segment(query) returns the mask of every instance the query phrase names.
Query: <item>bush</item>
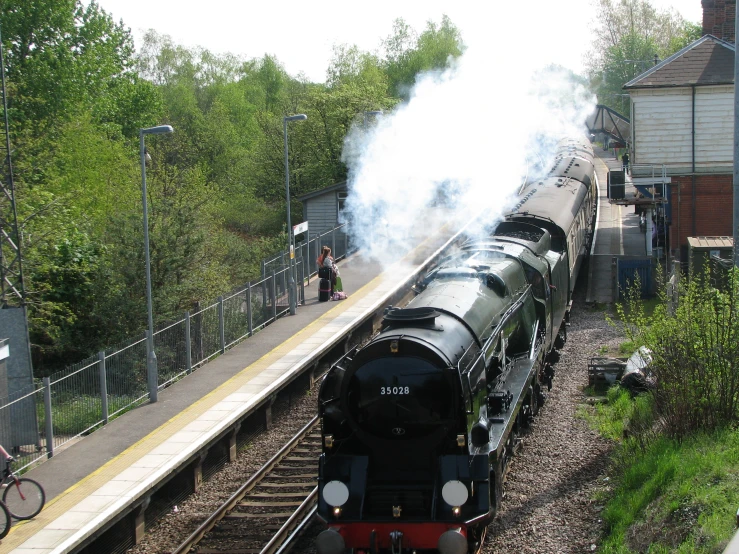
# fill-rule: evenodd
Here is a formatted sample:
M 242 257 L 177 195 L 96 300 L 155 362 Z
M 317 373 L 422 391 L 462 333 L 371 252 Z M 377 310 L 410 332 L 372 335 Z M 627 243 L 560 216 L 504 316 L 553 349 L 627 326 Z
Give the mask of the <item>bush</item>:
M 667 295 L 661 294 L 662 302 L 656 307 L 651 315 L 647 315 L 636 291 L 629 291 L 625 303 L 617 308 L 622 330 L 633 344 L 644 345 L 652 351 L 653 360 L 651 368 L 656 384 L 653 394 L 656 410 L 662 419 L 666 434 L 679 439 L 696 430 L 713 430 L 735 422 L 739 419 L 739 276 L 736 269 L 728 270 L 727 285 L 722 291 L 701 284 L 710 280 L 695 279 L 681 287 L 677 305 L 668 310 Z

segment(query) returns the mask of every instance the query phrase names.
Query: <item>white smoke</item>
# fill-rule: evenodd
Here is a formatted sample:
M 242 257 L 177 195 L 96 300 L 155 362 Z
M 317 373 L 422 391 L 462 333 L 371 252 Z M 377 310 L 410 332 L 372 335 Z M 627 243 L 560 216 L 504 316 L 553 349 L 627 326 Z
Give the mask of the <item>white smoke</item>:
M 351 131 L 346 139 L 343 157 L 349 168 L 349 194 L 345 208 L 353 241 L 366 255 L 379 260 L 397 259 L 422 238 L 430 235 L 444 224 L 459 228 L 481 212 L 491 224 L 510 203 L 511 196 L 518 190 L 527 171 L 527 159 L 546 159 L 544 170 L 549 169 L 552 145 L 565 136 L 583 136 L 585 118 L 594 108 L 595 98 L 565 70 L 540 67 L 541 60 L 510 56 L 504 50 L 511 44 L 501 37 L 501 43 L 492 45 L 489 39 L 471 45 L 449 70 L 419 75 L 409 101 L 391 113 L 380 116 L 367 126 L 361 125 Z

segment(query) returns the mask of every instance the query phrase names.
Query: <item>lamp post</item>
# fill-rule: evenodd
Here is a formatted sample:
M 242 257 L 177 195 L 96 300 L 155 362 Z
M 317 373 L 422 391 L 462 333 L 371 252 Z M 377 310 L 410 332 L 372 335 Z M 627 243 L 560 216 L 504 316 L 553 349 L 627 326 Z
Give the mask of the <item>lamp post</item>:
M 288 122 L 295 121 L 306 120 L 308 115 L 302 114 L 283 117 L 284 140 L 284 151 L 285 171 L 286 193 L 287 217 L 288 251 L 289 258 L 288 260 L 289 288 L 288 292 L 290 313 L 292 315 L 296 315 L 297 295 L 296 279 L 294 275 L 294 267 L 293 258 L 294 254 L 293 243 L 293 237 L 291 221 L 290 195 L 289 186 L 288 136 L 287 135 L 287 128 Z
M 363 126 L 366 130 L 367 124 L 368 116 L 376 116 L 383 115 L 383 111 L 382 110 L 378 110 L 376 111 L 365 111 L 364 114 L 363 122 Z
M 174 132 L 170 125 L 163 125 L 154 127 L 140 129 L 140 158 L 142 178 L 142 190 L 144 237 L 144 241 L 146 272 L 148 323 L 147 350 L 147 378 L 150 402 L 157 402 L 158 384 L 157 360 L 154 350 L 153 336 L 154 332 L 151 283 L 150 256 L 148 226 L 148 214 L 146 184 L 146 154 L 144 140 L 145 135 L 152 134 L 165 134 Z

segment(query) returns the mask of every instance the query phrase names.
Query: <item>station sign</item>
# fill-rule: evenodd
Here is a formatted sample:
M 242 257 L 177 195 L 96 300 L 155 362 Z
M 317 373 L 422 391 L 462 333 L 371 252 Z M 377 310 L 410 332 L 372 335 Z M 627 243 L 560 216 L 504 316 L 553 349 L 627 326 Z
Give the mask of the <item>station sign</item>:
M 303 233 L 308 231 L 308 223 L 307 221 L 293 226 L 293 236 Z

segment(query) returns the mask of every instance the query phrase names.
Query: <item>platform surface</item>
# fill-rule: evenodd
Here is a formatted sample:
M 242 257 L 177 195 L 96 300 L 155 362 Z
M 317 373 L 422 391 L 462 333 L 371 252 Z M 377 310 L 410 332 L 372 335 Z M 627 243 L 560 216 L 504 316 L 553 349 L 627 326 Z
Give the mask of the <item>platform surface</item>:
M 0 542 L 0 553 L 36 554 L 70 552 L 81 538 L 95 533 L 100 522 L 146 493 L 162 475 L 167 475 L 201 448 L 204 443 L 223 432 L 252 405 L 256 406 L 285 380 L 292 378 L 291 369 L 322 352 L 323 348 L 342 335 L 345 326 L 375 308 L 377 303 L 401 283 L 406 275 L 401 271 L 381 273 L 377 263 L 355 256 L 339 263 L 344 289 L 349 298 L 339 301 L 319 302 L 317 296 L 317 279 L 312 279 L 305 292 L 306 304 L 298 307 L 296 315 L 283 317 L 173 385 L 159 392 L 158 402 L 146 404 L 130 411 L 29 471 L 28 475 L 42 483 L 47 493 L 47 503 L 43 511 L 31 521 L 15 522 L 9 535 Z
M 101 522 L 134 499 L 146 494 L 158 476 L 165 475 L 180 463 L 190 458 L 208 438 L 219 434 L 250 405 L 258 403 L 283 380 L 290 378 L 290 370 L 340 335 L 347 324 L 371 310 L 409 275 L 414 268 L 390 269 L 382 273 L 379 264 L 356 255 L 338 263 L 348 298 L 342 301 L 318 302 L 316 278 L 306 288 L 306 304 L 298 308 L 296 315 L 283 317 L 175 384 L 159 392 L 158 402 L 138 407 L 58 453 L 51 459 L 32 469 L 29 475 L 43 484 L 47 494 L 47 505 L 37 517 L 28 522 L 15 522 L 10 534 L 0 542 L 0 553 L 39 554 L 70 552 L 80 537 L 93 535 Z M 644 234 L 639 231 L 638 218 L 631 207 L 613 205 L 607 200 L 605 186 L 608 168 L 618 168 L 618 161 L 606 152 L 596 149 L 596 167 L 600 188 L 598 227 L 589 270 L 590 277 L 587 295 L 590 301 L 611 302 L 611 255 L 645 255 Z

